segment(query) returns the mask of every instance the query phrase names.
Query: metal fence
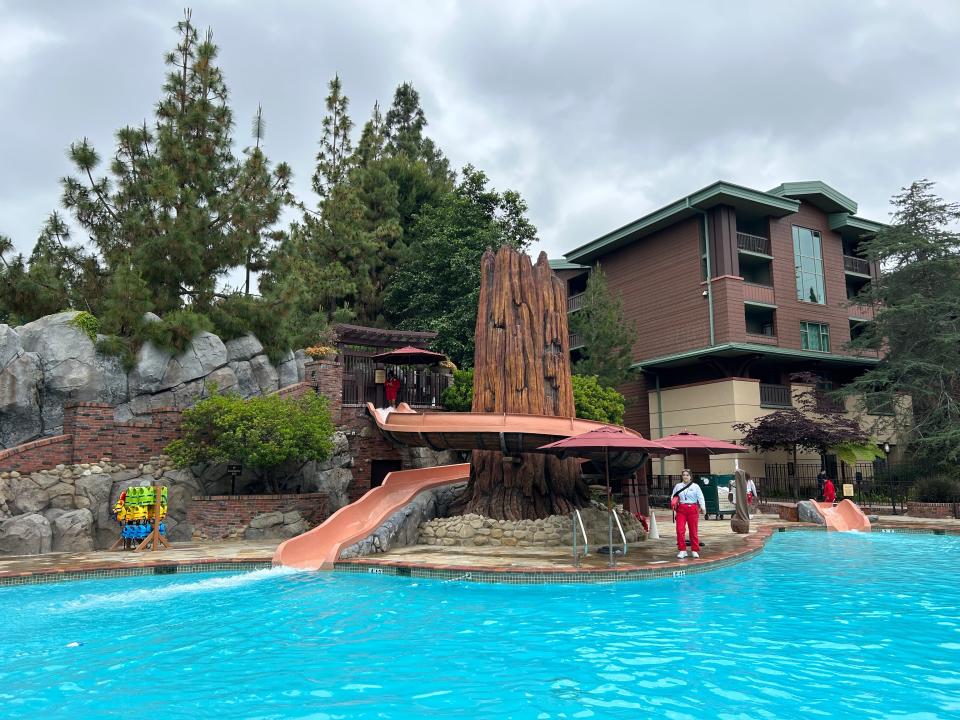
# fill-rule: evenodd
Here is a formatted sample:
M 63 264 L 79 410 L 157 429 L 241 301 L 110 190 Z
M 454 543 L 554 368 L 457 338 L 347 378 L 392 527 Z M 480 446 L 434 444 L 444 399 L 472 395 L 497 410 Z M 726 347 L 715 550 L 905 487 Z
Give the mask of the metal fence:
M 401 384 L 398 392 L 397 403 L 405 402 L 414 407 L 442 407 L 442 393 L 453 382 L 450 373 L 419 368 L 385 365 L 385 377 L 395 373 Z M 343 382 L 343 405 L 362 405 L 367 402 L 381 404 L 385 402 L 383 387 L 375 382 L 375 364 L 367 357 L 346 354 L 343 358 L 344 363 Z

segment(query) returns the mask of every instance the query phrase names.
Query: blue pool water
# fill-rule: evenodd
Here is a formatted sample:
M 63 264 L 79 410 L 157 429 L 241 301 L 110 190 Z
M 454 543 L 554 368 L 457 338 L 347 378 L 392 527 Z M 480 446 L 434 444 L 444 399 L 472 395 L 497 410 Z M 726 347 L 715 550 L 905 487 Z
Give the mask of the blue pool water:
M 158 576 L 0 589 L 0 717 L 169 719 L 200 717 L 241 718 L 671 718 L 906 718 L 917 720 L 960 717 L 960 588 L 957 567 L 960 538 L 916 535 L 789 533 L 776 535 L 758 558 L 727 569 L 682 578 L 599 586 L 517 586 L 470 584 L 378 576 L 262 571 L 244 574 Z

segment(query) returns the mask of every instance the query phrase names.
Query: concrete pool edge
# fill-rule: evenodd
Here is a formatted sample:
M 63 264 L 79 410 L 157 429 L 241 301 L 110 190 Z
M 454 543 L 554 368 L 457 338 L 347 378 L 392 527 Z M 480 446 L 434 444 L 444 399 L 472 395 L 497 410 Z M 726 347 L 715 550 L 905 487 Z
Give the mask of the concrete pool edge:
M 383 561 L 373 556 L 335 563 L 333 572 L 352 574 L 367 574 L 500 584 L 596 584 L 682 577 L 724 568 L 749 560 L 760 553 L 774 533 L 783 532 L 825 531 L 824 527 L 807 524 L 783 523 L 764 526 L 747 537 L 741 550 L 724 553 L 723 556 L 671 562 L 653 566 L 633 566 L 623 562 L 615 569 L 590 569 L 567 566 L 532 568 L 494 568 L 463 565 L 431 566 Z M 272 568 L 271 553 L 263 556 L 233 559 L 221 557 L 195 558 L 178 560 L 145 558 L 143 563 L 108 563 L 81 568 L 73 567 L 0 574 L 0 587 L 59 583 L 94 579 L 219 572 L 246 572 Z M 873 533 L 960 535 L 960 527 L 937 527 L 935 523 L 920 527 L 889 527 L 881 524 L 872 528 Z

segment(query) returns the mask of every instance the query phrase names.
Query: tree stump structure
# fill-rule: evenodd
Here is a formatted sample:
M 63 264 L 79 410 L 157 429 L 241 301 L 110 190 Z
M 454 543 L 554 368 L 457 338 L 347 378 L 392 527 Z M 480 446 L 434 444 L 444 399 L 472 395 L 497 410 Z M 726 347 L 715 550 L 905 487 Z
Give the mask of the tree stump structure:
M 527 255 L 505 246 L 495 254 L 488 249 L 481 259 L 481 283 L 477 318 L 472 411 L 488 413 L 515 413 L 573 417 L 575 412 L 570 369 L 566 286 L 550 269 L 545 252 L 540 254 L 535 266 Z M 581 477 L 579 461 L 535 453 L 506 456 L 499 451 L 473 450 L 469 484 L 460 500 L 462 511 L 505 520 L 534 519 L 566 514 L 589 501 L 588 489 Z

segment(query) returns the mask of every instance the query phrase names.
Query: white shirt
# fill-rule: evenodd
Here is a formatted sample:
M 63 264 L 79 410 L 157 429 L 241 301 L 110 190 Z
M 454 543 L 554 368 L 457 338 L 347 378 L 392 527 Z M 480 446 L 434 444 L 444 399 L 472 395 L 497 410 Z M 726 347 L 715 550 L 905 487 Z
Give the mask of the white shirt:
M 748 494 L 752 493 L 755 500 L 758 496 L 757 489 L 752 479 L 748 479 L 746 485 L 746 491 Z M 730 482 L 729 492 L 732 496 L 732 502 L 736 505 L 736 499 L 735 480 Z
M 706 513 L 705 499 L 701 489 L 696 483 L 691 484 L 687 489 L 677 492 L 687 484 L 684 482 L 678 482 L 673 489 L 672 496 L 678 494 L 679 502 L 683 504 L 699 504 L 702 513 Z

